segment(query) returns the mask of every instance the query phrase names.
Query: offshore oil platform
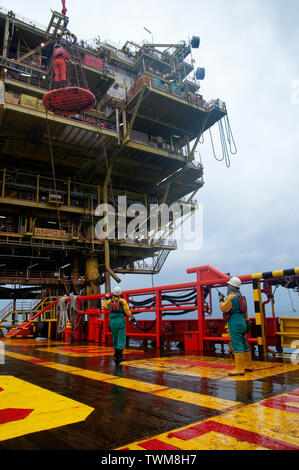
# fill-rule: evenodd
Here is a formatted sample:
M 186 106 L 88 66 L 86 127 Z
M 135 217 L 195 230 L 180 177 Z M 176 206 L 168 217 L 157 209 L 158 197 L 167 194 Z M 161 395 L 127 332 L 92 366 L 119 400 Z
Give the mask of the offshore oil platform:
M 128 239 L 103 241 L 97 239 L 94 232 L 94 214 L 98 205 L 104 202 L 115 204 L 119 196 L 126 196 L 128 203 L 141 203 L 145 205 L 166 203 L 193 204 L 194 195 L 203 185 L 203 164 L 195 159 L 197 147 L 202 134 L 227 115 L 225 103 L 219 100 L 207 102 L 199 92 L 200 80 L 204 78 L 204 68 L 195 68 L 191 59 L 192 47 L 199 47 L 199 37 L 176 44 L 137 44 L 128 40 L 120 50 L 109 43 L 98 40 L 91 46 L 75 39 L 67 29 L 69 18 L 54 11 L 47 27 L 43 27 L 12 12 L 1 9 L 0 13 L 2 49 L 0 59 L 2 93 L 4 97 L 1 107 L 1 253 L 0 280 L 2 284 L 36 286 L 31 289 L 11 290 L 10 298 L 34 297 L 37 287 L 47 296 L 75 292 L 99 293 L 100 285 L 106 282 L 106 291 L 110 291 L 109 284 L 110 275 L 118 281 L 117 273 L 159 273 L 170 251 L 176 250 L 176 243 L 164 237 L 135 240 Z M 69 109 L 59 111 L 57 106 L 48 111 L 44 106 L 43 99 L 51 89 L 63 95 L 64 89 L 57 90 L 53 51 L 58 38 L 72 56 L 67 65 L 68 84 L 81 89 L 90 90 L 95 100 L 90 110 L 82 113 L 77 101 L 70 115 Z M 7 298 L 7 291 L 2 288 L 2 298 Z
M 204 186 L 202 160 L 198 156 L 198 147 L 206 130 L 210 134 L 215 155 L 211 129 L 218 126 L 223 159 L 229 167 L 229 155 L 236 152 L 225 103 L 219 99 L 206 101 L 201 93 L 201 82 L 205 77 L 205 68 L 195 66 L 192 50 L 200 47 L 199 36 L 173 44 L 137 43 L 129 40 L 121 47 L 99 38 L 88 42 L 79 39 L 69 29 L 66 1 L 62 0 L 63 12 L 53 11 L 47 27 L 0 7 L 0 204 L 0 299 L 11 301 L 0 313 L 0 365 L 0 449 L 171 450 L 244 449 L 299 450 L 295 419 L 298 408 L 298 357 L 299 319 L 294 316 L 279 318 L 275 309 L 274 293 L 279 286 L 299 292 L 299 267 L 238 276 L 238 283 L 252 286 L 253 316 L 248 312 L 246 336 L 253 362 L 238 375 L 231 357 L 232 343 L 225 318 L 214 318 L 213 293 L 227 285 L 232 277 L 211 266 L 191 267 L 186 272 L 195 278 L 186 283 L 121 292 L 133 315 L 147 313 L 151 319 L 126 322 L 126 348 L 121 366 L 115 363 L 109 312 L 103 303 L 111 297 L 111 277 L 118 283 L 120 274 L 155 274 L 160 272 L 168 256 L 178 246 L 172 236 L 177 226 L 174 214 L 165 222 L 161 213 L 154 230 L 148 221 L 151 208 L 175 205 L 182 211 L 188 206 L 190 218 L 199 209 L 194 195 Z M 133 214 L 118 203 L 123 197 L 128 204 L 146 208 L 145 230 L 131 236 Z M 110 210 L 123 222 L 116 237 L 108 223 Z M 97 223 L 100 216 L 106 217 L 104 238 L 98 235 Z M 296 349 L 291 356 L 283 353 L 290 348 Z

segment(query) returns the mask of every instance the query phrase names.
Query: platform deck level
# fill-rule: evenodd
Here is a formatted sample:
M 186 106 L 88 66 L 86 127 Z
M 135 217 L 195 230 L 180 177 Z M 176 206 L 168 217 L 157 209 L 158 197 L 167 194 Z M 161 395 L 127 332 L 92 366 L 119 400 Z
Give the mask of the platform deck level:
M 170 450 L 299 450 L 298 417 L 299 389 L 299 367 L 289 359 L 278 359 L 265 362 L 254 360 L 254 371 L 238 377 L 230 377 L 227 372 L 234 367 L 232 356 L 217 354 L 207 356 L 197 354 L 186 354 L 174 349 L 162 352 L 150 347 L 145 349 L 133 343 L 124 352 L 126 361 L 115 366 L 112 347 L 83 343 L 72 344 L 53 341 L 43 341 L 10 339 L 1 342 L 0 391 L 0 450 Z

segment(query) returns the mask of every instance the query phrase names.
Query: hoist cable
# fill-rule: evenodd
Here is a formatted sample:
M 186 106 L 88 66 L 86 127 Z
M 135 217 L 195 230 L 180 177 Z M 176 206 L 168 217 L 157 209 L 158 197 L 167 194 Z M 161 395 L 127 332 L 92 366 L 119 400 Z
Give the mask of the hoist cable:
M 56 201 L 57 213 L 58 221 L 59 225 L 59 229 L 61 233 L 61 240 L 62 248 L 65 249 L 65 248 L 62 236 L 62 227 L 61 223 L 60 212 L 58 202 L 58 198 L 56 180 L 55 169 L 54 158 L 53 154 L 52 141 L 48 119 L 48 112 L 46 109 L 46 123 L 49 141 L 50 156 L 51 162 L 52 172 L 54 187 Z
M 221 119 L 218 123 L 220 138 L 222 148 L 222 152 L 225 160 L 226 165 L 229 169 L 230 165 L 230 160 L 226 142 L 225 134 L 222 121 Z
M 230 124 L 228 116 L 225 116 L 224 120 L 227 137 L 227 141 L 228 141 L 230 147 L 230 151 L 233 155 L 237 154 L 237 149 L 233 135 Z M 232 144 L 233 142 L 234 150 L 232 150 L 232 149 Z
M 223 156 L 220 158 L 217 157 L 215 150 L 213 139 L 211 131 L 211 129 L 209 129 L 210 136 L 212 148 L 213 154 L 215 159 L 219 162 L 223 161 L 224 160 L 224 156 Z
M 234 155 L 237 153 L 237 149 L 229 121 L 228 116 L 226 116 L 222 119 L 218 123 L 219 134 L 222 152 L 222 157 L 217 157 L 213 140 L 211 129 L 209 129 L 210 136 L 212 149 L 213 153 L 215 159 L 220 162 L 224 160 L 228 169 L 231 165 L 229 154 L 229 152 Z M 229 151 L 228 150 L 227 142 L 229 146 Z M 224 125 L 222 124 L 224 120 Z
M 295 312 L 296 314 L 296 310 L 294 306 L 294 305 L 290 292 L 289 288 L 288 291 L 288 292 L 292 307 L 294 313 Z

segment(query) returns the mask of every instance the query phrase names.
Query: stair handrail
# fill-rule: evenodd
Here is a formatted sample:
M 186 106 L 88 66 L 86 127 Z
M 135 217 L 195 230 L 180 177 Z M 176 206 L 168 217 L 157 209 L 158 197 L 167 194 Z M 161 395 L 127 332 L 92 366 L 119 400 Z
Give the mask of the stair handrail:
M 48 298 L 43 299 L 39 298 L 35 297 L 37 298 L 31 300 L 31 302 L 29 301 L 16 301 L 16 303 L 14 303 L 14 301 L 9 302 L 0 312 L 0 323 L 10 314 L 17 311 L 33 311 L 37 308 L 35 307 L 41 306 L 46 302 Z
M 14 302 L 12 301 L 4 307 L 0 312 L 0 323 L 11 311 L 12 313 L 13 309 Z
M 29 320 L 24 322 L 13 330 L 12 330 L 4 336 L 8 337 L 11 337 L 21 330 L 29 327 L 34 320 L 39 317 L 45 312 L 55 306 L 59 301 L 59 299 L 56 300 L 52 302 L 44 308 L 31 317 Z

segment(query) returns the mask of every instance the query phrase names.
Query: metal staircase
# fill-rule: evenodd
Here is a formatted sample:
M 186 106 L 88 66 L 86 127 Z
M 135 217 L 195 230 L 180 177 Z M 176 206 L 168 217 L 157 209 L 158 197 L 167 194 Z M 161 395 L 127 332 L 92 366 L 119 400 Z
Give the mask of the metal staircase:
M 30 318 L 38 312 L 42 310 L 52 302 L 54 298 L 48 297 L 43 299 L 37 298 L 30 302 L 24 301 L 11 302 L 5 307 L 0 311 L 0 328 L 3 329 L 13 331 L 19 329 L 19 325 L 24 322 L 24 317 L 25 315 Z M 9 317 L 15 315 L 15 321 L 11 320 L 8 320 Z M 21 314 L 22 316 L 22 320 L 18 319 Z M 11 323 L 8 325 L 5 323 L 7 322 Z
M 42 316 L 47 312 L 50 317 L 52 317 L 55 310 L 55 306 L 58 302 L 57 298 L 54 300 L 50 298 L 45 298 L 47 299 L 43 299 L 38 308 L 36 308 L 37 312 L 32 311 L 33 315 L 29 320 L 24 322 L 20 325 L 11 329 L 5 336 L 6 338 L 19 337 L 23 338 L 32 336 L 32 329 L 33 321 L 38 318 L 42 321 Z
M 31 301 L 15 301 L 17 302 L 12 301 L 7 305 L 0 311 L 0 324 L 6 320 L 10 315 L 15 314 L 13 313 L 20 314 L 30 312 L 31 312 L 43 301 L 39 298 L 37 298 Z

